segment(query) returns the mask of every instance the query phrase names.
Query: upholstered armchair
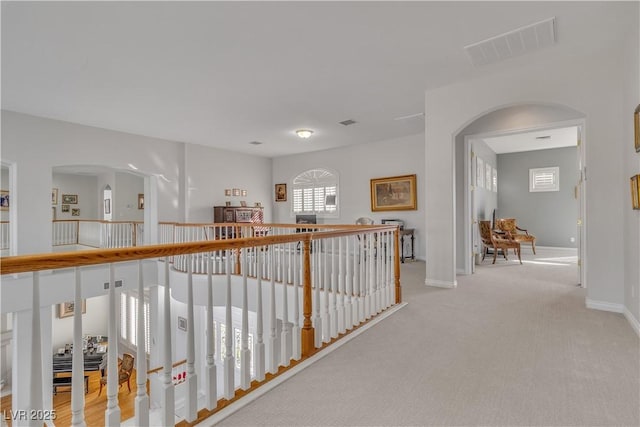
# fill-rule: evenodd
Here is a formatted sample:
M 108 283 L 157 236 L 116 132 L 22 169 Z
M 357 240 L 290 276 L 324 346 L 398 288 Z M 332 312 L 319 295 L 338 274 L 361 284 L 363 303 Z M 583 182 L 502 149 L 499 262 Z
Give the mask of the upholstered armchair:
M 522 264 L 521 255 L 521 244 L 512 238 L 509 232 L 505 232 L 503 235 L 499 235 L 494 232 L 491 227 L 491 221 L 479 221 L 480 234 L 483 245 L 483 254 L 482 259 L 483 261 L 489 249 L 493 249 L 493 264 L 495 264 L 498 250 L 501 250 L 504 257 L 507 260 L 508 249 L 514 249 L 518 257 L 520 264 Z
M 510 233 L 514 240 L 520 242 L 527 242 L 531 243 L 532 249 L 534 254 L 536 254 L 535 247 L 535 243 L 536 237 L 530 234 L 527 229 L 524 229 L 517 226 L 515 218 L 503 218 L 496 220 L 496 228 L 502 231 Z
M 118 380 L 119 388 L 123 383 L 127 383 L 128 389 L 131 393 L 130 382 L 130 378 L 132 374 L 134 367 L 134 357 L 130 354 L 124 352 L 122 360 L 119 367 L 118 374 Z M 100 381 L 100 387 L 98 396 L 100 396 L 102 389 L 107 383 L 107 376 L 105 371 Z

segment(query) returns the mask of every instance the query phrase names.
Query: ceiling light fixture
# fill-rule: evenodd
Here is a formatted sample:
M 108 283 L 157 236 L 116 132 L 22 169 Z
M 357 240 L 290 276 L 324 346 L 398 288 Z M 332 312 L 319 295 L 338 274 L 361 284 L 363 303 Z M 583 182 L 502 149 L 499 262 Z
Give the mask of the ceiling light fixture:
M 130 163 L 128 164 L 129 168 L 130 168 L 134 170 L 138 170 L 138 168 L 134 165 Z
M 300 138 L 307 139 L 313 134 L 313 130 L 301 129 L 299 130 L 297 130 L 296 133 Z

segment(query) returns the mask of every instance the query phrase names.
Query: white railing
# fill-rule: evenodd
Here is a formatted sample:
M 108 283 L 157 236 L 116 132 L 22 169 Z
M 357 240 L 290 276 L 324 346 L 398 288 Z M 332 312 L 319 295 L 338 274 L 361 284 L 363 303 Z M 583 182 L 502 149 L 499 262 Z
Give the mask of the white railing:
M 79 221 L 53 221 L 52 226 L 52 246 L 69 245 L 74 245 L 78 243 L 78 233 Z
M 74 256 L 73 252 L 4 258 L 2 265 L 3 282 L 20 281 L 33 289 L 34 295 L 31 306 L 34 314 L 33 325 L 39 325 L 39 288 L 59 286 L 61 290 L 70 282 L 75 283 L 73 299 L 80 308 L 86 286 L 92 285 L 82 278 L 89 271 L 94 275 L 101 265 L 108 280 L 108 355 L 107 406 L 104 425 L 120 425 L 117 358 L 120 318 L 117 314 L 120 289 L 115 286 L 116 277 L 142 296 L 146 289 L 159 285 L 165 290 L 156 293 L 162 312 L 151 318 L 161 319 L 158 334 L 164 337 L 161 348 L 151 347 L 164 365 L 150 375 L 151 389 L 158 390 L 151 407 L 159 407 L 163 425 L 174 425 L 176 413 L 188 423 L 197 419 L 199 409 L 210 415 L 217 410 L 219 399 L 234 399 L 238 388 L 248 390 L 254 381 L 263 382 L 267 372 L 275 374 L 295 360 L 307 357 L 336 338 L 396 303 L 399 297 L 398 229 L 385 226 L 329 228 L 319 232 L 302 232 L 294 226 L 265 226 L 259 231 L 267 236 L 144 247 L 113 252 L 97 250 L 94 256 Z M 135 409 L 136 425 L 149 425 L 149 397 L 146 392 L 146 357 L 143 346 L 138 346 L 137 360 L 138 384 Z M 82 351 L 74 354 L 71 409 L 73 414 L 72 425 L 85 424 Z M 19 402 L 17 409 L 40 409 L 43 384 L 42 375 L 34 375 L 30 400 Z M 185 304 L 185 323 L 176 327 L 187 330 L 172 332 L 175 300 Z M 74 313 L 74 348 L 82 348 L 83 329 L 81 312 L 77 309 Z M 180 271 L 169 263 L 169 256 L 185 258 L 186 271 Z M 250 226 L 236 225 L 236 232 L 249 236 L 256 235 Z M 31 367 L 36 374 L 44 362 L 38 357 L 32 357 Z M 186 334 L 186 340 L 179 345 L 170 338 L 180 332 Z M 58 266 L 61 271 L 53 275 L 38 273 Z M 186 363 L 176 369 L 173 357 L 186 359 Z M 145 335 L 143 321 L 137 324 L 138 337 Z M 208 239 L 216 236 L 202 230 L 202 234 L 190 235 Z M 137 319 L 144 319 L 143 304 L 138 304 Z M 144 266 L 155 260 L 158 268 L 150 270 Z M 204 408 L 198 405 L 198 394 L 204 394 Z M 48 358 L 50 353 L 37 351 L 33 353 Z M 195 274 L 193 265 L 205 270 Z M 40 331 L 37 327 L 32 336 L 38 338 Z M 68 300 L 66 295 L 60 295 L 61 301 Z

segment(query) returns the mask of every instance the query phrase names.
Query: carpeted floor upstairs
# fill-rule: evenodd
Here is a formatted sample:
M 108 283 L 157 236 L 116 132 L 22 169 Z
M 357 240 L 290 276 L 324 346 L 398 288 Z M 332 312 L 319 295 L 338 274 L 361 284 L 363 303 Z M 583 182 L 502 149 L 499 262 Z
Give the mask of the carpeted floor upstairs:
M 640 426 L 640 354 L 638 337 L 622 315 L 585 309 L 585 290 L 578 287 L 575 252 L 540 248 L 536 257 L 523 248 L 525 265 L 500 260 L 494 265 L 487 259 L 473 276 L 458 276 L 458 289 L 439 289 L 424 286 L 425 266 L 421 261 L 402 265 L 403 297 L 409 305 L 221 422 L 222 426 L 389 426 L 404 425 L 427 426 Z

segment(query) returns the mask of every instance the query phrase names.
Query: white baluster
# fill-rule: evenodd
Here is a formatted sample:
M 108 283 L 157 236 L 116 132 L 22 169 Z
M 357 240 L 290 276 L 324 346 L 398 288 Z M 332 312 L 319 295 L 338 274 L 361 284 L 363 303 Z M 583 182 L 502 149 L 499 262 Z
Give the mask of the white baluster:
M 391 254 L 393 249 L 392 240 L 392 233 L 387 231 L 386 236 L 386 267 L 385 276 L 386 280 L 385 297 L 385 308 L 388 308 L 391 304 L 391 278 L 392 258 Z
M 298 361 L 301 357 L 301 342 L 299 320 L 300 316 L 300 306 L 299 291 L 301 272 L 301 261 L 302 257 L 300 257 L 296 249 L 293 249 L 293 298 L 294 300 L 293 311 L 292 346 L 292 358 Z M 297 248 L 297 243 L 293 243 L 293 248 Z
M 149 426 L 149 398 L 146 387 L 147 379 L 147 364 L 145 343 L 146 345 L 145 322 L 146 318 L 145 314 L 144 293 L 144 282 L 143 265 L 141 259 L 138 262 L 138 296 L 137 319 L 137 349 L 136 372 L 136 380 L 137 386 L 135 404 L 135 416 L 137 426 Z
M 365 254 L 366 246 L 366 234 L 362 234 L 360 244 L 360 263 L 359 267 L 358 288 L 358 323 L 364 322 L 365 317 L 365 312 L 366 282 L 366 252 Z
M 108 294 L 109 298 L 108 325 L 108 340 L 107 383 L 107 408 L 105 412 L 105 425 L 110 426 L 116 426 L 120 425 L 121 412 L 118 403 L 118 386 L 118 343 L 119 331 L 117 325 L 117 317 L 116 313 L 117 295 L 115 288 L 114 271 L 114 265 L 109 263 L 109 287 Z
M 33 276 L 32 315 L 32 329 L 31 344 L 32 348 L 31 359 L 31 376 L 29 409 L 32 411 L 38 411 L 43 409 L 43 398 L 42 359 L 41 327 L 40 314 L 40 287 L 39 283 L 40 273 L 34 271 Z M 37 420 L 30 420 L 30 425 L 38 425 Z
M 282 325 L 283 323 L 281 334 L 281 362 L 282 366 L 289 366 L 291 357 L 291 348 L 292 344 L 291 335 L 291 326 L 289 322 L 288 315 L 288 274 L 284 274 L 285 266 L 283 262 L 282 271 L 283 269 L 282 294 Z M 284 250 L 284 246 L 280 249 Z M 284 252 L 283 257 L 284 259 Z
M 84 359 L 82 333 L 82 310 L 78 309 L 74 309 L 73 318 L 74 327 L 73 332 L 73 346 L 74 350 L 72 358 L 72 392 L 71 407 L 72 419 L 71 424 L 74 426 L 85 426 L 84 406 L 85 402 L 84 371 Z M 81 280 L 80 268 L 75 267 L 75 284 L 74 307 L 82 307 Z
M 241 365 L 240 380 L 242 389 L 247 390 L 251 385 L 250 368 L 251 356 L 251 352 L 248 346 L 248 332 L 249 328 L 248 311 L 248 257 L 247 248 L 243 248 L 241 254 L 243 284 L 242 289 L 243 300 L 242 305 L 241 345 L 241 350 L 240 357 Z
M 350 247 L 349 243 L 353 238 L 353 236 L 345 236 L 345 260 L 346 264 L 344 294 L 345 292 L 345 305 L 344 310 L 345 322 L 345 331 L 350 330 L 353 326 L 353 305 L 352 301 L 353 285 L 353 275 L 352 273 L 354 264 L 352 260 L 355 260 L 355 254 L 352 256 L 350 252 Z
M 263 309 L 262 286 L 264 259 L 267 247 L 263 247 L 258 253 L 257 262 L 257 306 L 256 311 L 257 323 L 256 328 L 257 338 L 257 342 L 255 345 L 255 358 L 256 368 L 255 366 L 256 378 L 259 381 L 263 381 L 265 377 L 265 345 L 263 339 Z
M 197 417 L 197 375 L 195 371 L 195 334 L 193 287 L 193 262 L 192 255 L 187 255 L 187 272 L 188 276 L 187 291 L 187 368 L 186 391 L 185 420 L 189 422 L 195 421 Z
M 207 306 L 206 329 L 207 333 L 206 338 L 206 344 L 207 350 L 205 374 L 206 376 L 206 408 L 211 411 L 217 407 L 217 375 L 215 361 L 215 343 L 213 313 L 214 309 L 213 296 L 213 261 L 214 253 L 209 253 L 208 259 L 207 278 Z
M 225 355 L 223 363 L 224 377 L 224 397 L 230 399 L 234 397 L 235 393 L 235 387 L 234 368 L 235 362 L 233 352 L 233 341 L 234 337 L 232 319 L 232 297 L 231 274 L 231 263 L 232 251 L 225 249 L 225 269 L 227 281 L 226 292 L 225 323 Z
M 313 295 L 314 295 L 312 303 L 313 305 L 313 313 L 312 321 L 314 329 L 314 344 L 317 349 L 322 346 L 322 321 L 320 313 L 321 303 L 320 293 L 321 273 L 322 266 L 320 258 L 320 254 L 319 245 L 317 240 L 311 240 L 311 247 L 314 253 L 311 255 L 312 261 L 311 267 L 312 271 L 312 285 L 314 289 Z
M 273 245 L 269 254 L 270 268 L 270 292 L 269 296 L 270 300 L 270 321 L 269 352 L 269 372 L 273 373 L 277 373 L 278 365 L 276 343 L 276 300 L 275 295 L 276 259 L 276 245 Z
M 331 263 L 330 286 L 330 298 L 329 302 L 330 306 L 329 316 L 330 324 L 330 336 L 335 339 L 338 335 L 338 316 L 336 306 L 336 298 L 337 278 L 336 259 L 335 242 L 335 238 L 331 238 Z
M 380 233 L 376 233 L 375 244 L 375 273 L 372 278 L 375 298 L 375 309 L 371 311 L 373 314 L 381 312 L 381 288 L 380 290 L 382 279 L 381 272 L 382 262 L 381 241 L 382 237 Z
M 365 304 L 365 315 L 366 319 L 370 319 L 371 315 L 375 310 L 374 282 L 375 268 L 375 252 L 374 254 L 375 247 L 374 245 L 375 235 L 372 233 L 367 235 L 368 250 L 367 263 L 366 268 L 368 266 L 367 273 Z
M 345 262 L 343 241 L 346 240 L 342 237 L 338 237 L 338 275 L 337 284 L 338 288 L 337 301 L 337 333 L 342 334 L 346 332 L 345 325 L 345 273 L 344 266 Z
M 163 355 L 163 386 L 161 402 L 161 413 L 162 425 L 167 426 L 175 424 L 175 389 L 172 379 L 172 366 L 173 362 L 172 355 L 172 346 L 171 309 L 169 257 L 164 257 L 164 299 L 163 316 L 164 332 Z
M 322 273 L 322 293 L 324 297 L 324 300 L 322 304 L 322 342 L 328 343 L 331 338 L 330 334 L 329 305 L 329 292 L 328 288 L 330 284 L 329 266 L 328 257 L 328 247 L 327 240 L 320 240 L 319 245 L 323 248 L 322 253 L 322 265 L 321 269 Z

